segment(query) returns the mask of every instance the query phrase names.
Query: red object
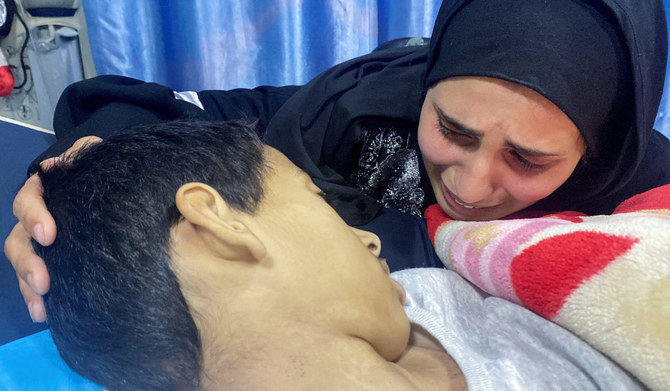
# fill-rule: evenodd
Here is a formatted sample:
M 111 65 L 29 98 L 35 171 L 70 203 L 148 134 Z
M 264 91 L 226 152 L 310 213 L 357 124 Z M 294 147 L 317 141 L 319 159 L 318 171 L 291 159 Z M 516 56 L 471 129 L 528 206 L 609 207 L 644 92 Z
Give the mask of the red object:
M 648 191 L 644 193 L 631 197 L 619 205 L 612 214 L 634 212 L 648 210 L 660 210 L 665 209 L 670 210 L 670 184 L 668 184 Z
M 596 232 L 580 231 L 548 238 L 526 249 L 514 258 L 510 267 L 515 293 L 525 307 L 549 319 L 555 317 L 567 299 L 574 291 L 637 243 L 639 239 Z
M 10 95 L 14 88 L 15 80 L 4 54 L 0 50 L 0 97 L 5 97 Z
M 438 204 L 434 204 L 429 206 L 424 213 L 424 216 L 426 220 L 428 233 L 432 243 L 435 245 L 435 240 L 437 232 L 440 226 L 445 223 L 452 220 L 441 208 Z

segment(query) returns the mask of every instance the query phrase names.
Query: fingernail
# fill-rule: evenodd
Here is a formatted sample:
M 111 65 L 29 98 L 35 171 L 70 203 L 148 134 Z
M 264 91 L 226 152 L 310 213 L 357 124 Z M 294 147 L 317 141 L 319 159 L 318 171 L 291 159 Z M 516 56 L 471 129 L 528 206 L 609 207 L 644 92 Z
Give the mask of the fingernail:
M 31 318 L 31 320 L 35 323 L 42 323 L 46 321 L 47 320 L 46 315 L 43 311 L 43 309 L 39 309 L 38 304 L 36 304 L 32 301 L 28 303 L 29 314 Z
M 41 243 L 39 244 L 44 244 L 45 238 L 45 234 L 43 226 L 40 224 L 36 224 L 33 231 L 33 236 L 37 242 Z
M 34 305 L 32 301 L 31 301 L 29 302 L 28 303 L 28 308 L 30 317 L 33 322 L 37 322 L 33 314 L 34 311 L 33 310 Z

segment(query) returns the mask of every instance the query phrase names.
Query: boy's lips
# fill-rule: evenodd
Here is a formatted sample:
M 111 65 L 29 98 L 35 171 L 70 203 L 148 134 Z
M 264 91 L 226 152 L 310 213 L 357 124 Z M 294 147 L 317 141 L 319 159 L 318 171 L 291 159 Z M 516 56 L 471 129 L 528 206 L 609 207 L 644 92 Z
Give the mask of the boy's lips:
M 400 303 L 404 306 L 406 299 L 406 292 L 404 288 L 400 283 L 393 279 L 391 279 L 396 289 Z
M 392 278 L 390 278 L 394 286 L 396 292 L 398 296 L 400 302 L 403 307 L 406 299 L 406 292 L 403 286 L 398 282 Z M 385 259 L 383 258 L 379 258 L 379 260 L 383 270 L 388 274 L 386 275 L 390 275 L 390 269 Z

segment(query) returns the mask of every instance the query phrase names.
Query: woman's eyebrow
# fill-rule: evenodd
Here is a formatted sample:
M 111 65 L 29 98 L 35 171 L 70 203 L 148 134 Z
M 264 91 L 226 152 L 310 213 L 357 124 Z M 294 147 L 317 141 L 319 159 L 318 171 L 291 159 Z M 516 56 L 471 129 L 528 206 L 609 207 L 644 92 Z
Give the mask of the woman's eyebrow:
M 458 131 L 473 137 L 482 137 L 484 132 L 473 130 L 447 114 L 438 107 L 434 105 L 437 114 L 441 121 L 449 123 L 452 126 Z M 561 156 L 558 154 L 541 151 L 533 148 L 522 146 L 510 140 L 506 140 L 505 143 L 506 146 L 515 150 L 522 155 L 533 157 L 552 157 Z
M 470 128 L 442 111 L 443 110 L 434 104 L 434 108 L 439 118 L 443 122 L 447 122 L 452 126 L 458 131 L 470 136 L 475 137 L 479 137 L 483 136 L 483 133 Z
M 519 153 L 525 156 L 534 157 L 555 157 L 560 156 L 559 154 L 551 153 L 546 152 L 531 148 L 521 146 L 511 141 L 507 140 L 505 142 L 506 146 L 515 150 Z

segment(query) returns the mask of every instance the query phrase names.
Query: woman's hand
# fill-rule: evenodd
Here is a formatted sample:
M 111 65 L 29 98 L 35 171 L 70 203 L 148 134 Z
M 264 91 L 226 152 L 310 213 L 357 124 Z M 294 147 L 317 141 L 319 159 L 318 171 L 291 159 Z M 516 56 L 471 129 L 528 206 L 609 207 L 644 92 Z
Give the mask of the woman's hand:
M 20 289 L 33 321 L 42 322 L 46 320 L 46 314 L 42 297 L 49 289 L 49 276 L 43 260 L 35 254 L 30 241 L 31 237 L 44 246 L 50 245 L 55 241 L 57 228 L 52 216 L 47 209 L 42 197 L 43 189 L 38 176 L 34 174 L 27 180 L 14 199 L 13 212 L 19 221 L 6 239 L 4 248 L 5 254 L 16 271 Z M 42 169 L 47 170 L 66 156 L 88 144 L 101 141 L 100 137 L 88 136 L 79 139 L 68 150 L 58 157 L 45 160 L 41 164 Z

